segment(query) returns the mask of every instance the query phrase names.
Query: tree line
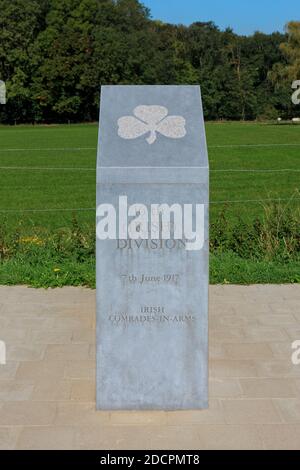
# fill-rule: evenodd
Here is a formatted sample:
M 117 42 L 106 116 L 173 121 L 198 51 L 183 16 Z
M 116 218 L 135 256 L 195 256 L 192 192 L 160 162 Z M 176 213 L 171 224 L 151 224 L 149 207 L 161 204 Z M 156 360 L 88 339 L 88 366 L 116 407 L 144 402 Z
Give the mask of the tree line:
M 239 36 L 231 29 L 221 30 L 212 22 L 197 22 L 189 26 L 167 24 L 152 20 L 150 12 L 139 0 L 13 0 L 0 0 L 0 80 L 5 81 L 7 90 L 7 104 L 0 107 L 0 123 L 89 121 L 98 119 L 99 89 L 101 84 L 201 84 L 205 116 L 209 120 L 241 120 L 291 118 L 296 108 L 291 103 L 291 82 L 300 78 L 300 22 L 290 22 L 285 33 L 264 34 L 257 32 L 251 36 Z

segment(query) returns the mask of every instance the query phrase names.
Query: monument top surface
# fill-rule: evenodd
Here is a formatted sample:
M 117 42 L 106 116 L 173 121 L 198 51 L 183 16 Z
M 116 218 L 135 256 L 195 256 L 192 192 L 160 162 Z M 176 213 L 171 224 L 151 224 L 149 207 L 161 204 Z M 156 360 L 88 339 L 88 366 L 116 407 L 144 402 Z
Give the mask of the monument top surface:
M 176 169 L 186 175 L 186 183 L 197 176 L 190 177 L 198 169 L 208 169 L 208 163 L 206 141 L 201 96 L 199 86 L 126 86 L 102 86 L 101 95 L 100 126 L 98 148 L 98 160 L 97 165 L 99 169 L 103 168 L 109 170 L 109 175 L 114 170 L 120 175 L 123 169 L 129 168 L 146 171 L 149 175 L 153 168 L 152 177 L 156 170 Z

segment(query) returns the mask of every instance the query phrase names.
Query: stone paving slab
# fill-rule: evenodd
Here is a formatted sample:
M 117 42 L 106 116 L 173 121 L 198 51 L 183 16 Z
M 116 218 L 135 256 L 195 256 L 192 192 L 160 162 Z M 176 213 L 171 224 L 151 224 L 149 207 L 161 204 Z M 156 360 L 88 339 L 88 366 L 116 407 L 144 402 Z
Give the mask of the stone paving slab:
M 300 285 L 258 285 L 254 286 L 210 286 L 210 406 L 208 410 L 173 412 L 154 411 L 144 412 L 100 412 L 95 410 L 95 291 L 82 288 L 67 287 L 62 289 L 37 290 L 21 286 L 0 288 L 0 339 L 7 344 L 7 365 L 0 365 L 0 449 L 191 449 L 300 449 L 300 367 L 291 363 L 292 342 L 300 339 Z

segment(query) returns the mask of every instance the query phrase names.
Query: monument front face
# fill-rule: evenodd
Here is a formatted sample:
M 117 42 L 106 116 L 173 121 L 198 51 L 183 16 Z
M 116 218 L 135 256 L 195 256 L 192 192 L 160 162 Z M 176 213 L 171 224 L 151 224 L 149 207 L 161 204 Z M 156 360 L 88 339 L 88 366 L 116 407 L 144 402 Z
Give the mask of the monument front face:
M 171 410 L 207 408 L 207 379 L 208 359 L 207 354 L 208 318 L 208 164 L 200 89 L 196 86 L 104 86 L 101 91 L 101 103 L 97 173 L 97 409 L 154 409 Z

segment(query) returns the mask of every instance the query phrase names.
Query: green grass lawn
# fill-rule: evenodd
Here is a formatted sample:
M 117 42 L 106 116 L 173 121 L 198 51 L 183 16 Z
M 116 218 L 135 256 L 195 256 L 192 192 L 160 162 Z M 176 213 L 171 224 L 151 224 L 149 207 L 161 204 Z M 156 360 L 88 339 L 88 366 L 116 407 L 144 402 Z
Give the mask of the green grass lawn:
M 74 213 L 80 225 L 94 224 L 95 215 L 94 210 L 79 210 L 95 208 L 95 185 L 96 149 L 98 128 L 96 124 L 78 125 L 0 127 L 0 219 L 2 227 L 13 230 L 21 221 L 24 228 L 36 225 L 52 232 L 61 227 L 70 226 Z M 270 198 L 288 200 L 294 198 L 290 203 L 295 210 L 300 204 L 299 184 L 300 180 L 300 126 L 251 123 L 207 123 L 206 127 L 211 173 L 210 181 L 211 205 L 210 211 L 211 223 L 216 222 L 225 204 L 228 219 L 233 221 L 240 216 L 246 221 L 261 217 L 264 210 L 261 201 Z M 214 254 L 211 261 L 211 282 L 288 282 L 298 279 L 299 262 L 288 262 L 286 270 L 278 264 L 278 269 L 270 262 L 264 267 L 250 260 L 245 260 L 237 268 L 238 260 L 228 255 L 226 259 Z M 37 266 L 35 275 L 23 259 L 24 269 L 13 259 L 0 264 L 0 283 L 34 283 L 33 277 L 42 278 Z M 76 267 L 71 263 L 63 283 L 76 283 Z M 92 262 L 82 268 L 84 272 L 89 272 L 88 286 L 92 284 L 94 266 Z M 84 279 L 77 273 L 79 283 L 85 284 Z M 293 170 L 271 172 L 263 170 Z M 44 285 L 53 283 L 45 280 Z M 249 173 L 243 170 L 256 170 Z M 59 276 L 53 278 L 55 283 Z

